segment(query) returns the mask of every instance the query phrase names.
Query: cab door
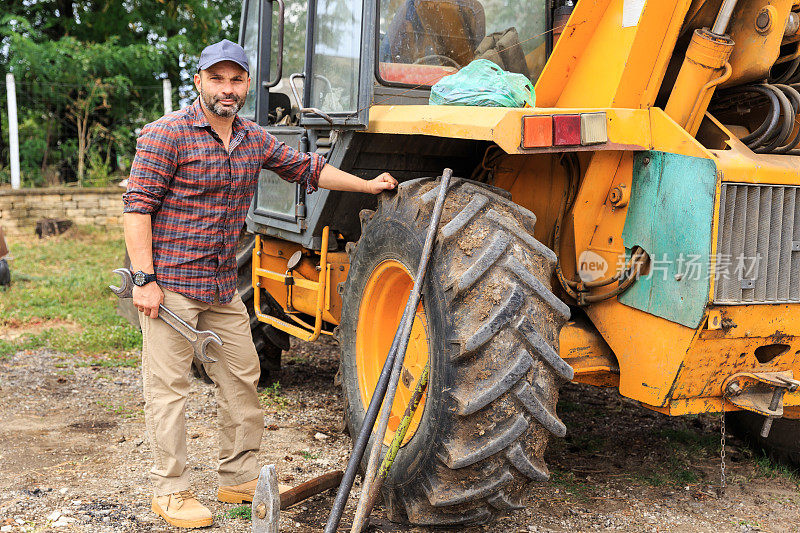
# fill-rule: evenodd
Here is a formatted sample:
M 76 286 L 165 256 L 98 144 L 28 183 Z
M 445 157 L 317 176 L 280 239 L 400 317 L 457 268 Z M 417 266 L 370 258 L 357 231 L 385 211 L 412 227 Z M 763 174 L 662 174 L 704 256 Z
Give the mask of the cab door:
M 372 69 L 374 30 L 373 20 L 375 11 L 375 0 L 310 0 L 308 4 L 309 10 L 305 68 L 302 75 L 304 82 L 303 101 L 305 109 L 301 122 L 305 127 L 324 127 L 340 129 L 366 128 L 373 84 Z
M 256 67 L 252 73 L 251 96 L 241 115 L 256 121 L 281 141 L 302 151 L 331 152 L 333 141 L 345 130 L 360 129 L 366 127 L 372 87 L 371 55 L 373 35 L 367 14 L 375 12 L 371 0 L 245 0 L 243 6 L 240 42 Z M 314 206 L 327 199 L 327 191 L 321 191 L 307 198 L 304 190 L 296 184 L 287 183 L 270 171 L 262 171 L 257 191 L 248 218 L 249 229 L 309 245 L 314 236 L 300 236 L 306 228 L 305 219 Z
M 303 129 L 292 125 L 291 115 L 292 103 L 290 93 L 283 77 L 283 48 L 285 36 L 286 4 L 292 7 L 302 3 L 292 0 L 243 0 L 239 42 L 247 53 L 250 66 L 251 85 L 246 104 L 240 112 L 240 116 L 252 120 L 265 128 L 280 141 L 297 148 Z M 281 179 L 271 171 L 261 170 L 258 185 L 248 216 L 248 224 L 255 215 L 262 223 L 294 233 L 301 232 L 295 211 L 298 200 L 298 187 Z M 305 34 L 305 9 L 293 14 L 290 35 Z

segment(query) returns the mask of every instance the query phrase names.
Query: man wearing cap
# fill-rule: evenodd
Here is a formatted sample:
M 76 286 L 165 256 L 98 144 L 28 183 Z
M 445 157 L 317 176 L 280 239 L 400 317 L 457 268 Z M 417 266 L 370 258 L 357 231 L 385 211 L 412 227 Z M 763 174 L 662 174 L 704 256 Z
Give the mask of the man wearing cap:
M 216 386 L 219 452 L 217 499 L 236 504 L 252 500 L 259 469 L 256 458 L 263 430 L 263 418 L 256 390 L 260 369 L 250 330 L 248 313 L 237 292 L 237 269 L 235 251 L 261 168 L 272 170 L 287 181 L 301 183 L 310 193 L 320 187 L 345 191 L 376 193 L 397 187 L 397 181 L 387 173 L 367 181 L 329 165 L 317 154 L 301 153 L 280 142 L 256 124 L 236 115 L 243 105 L 251 82 L 246 54 L 240 46 L 226 39 L 204 49 L 194 79 L 200 97 L 189 107 L 167 115 L 142 128 L 127 188 L 123 196 L 125 236 L 135 282 L 132 301 L 138 309 L 143 334 L 142 365 L 146 429 L 155 461 L 149 476 L 154 485 L 152 509 L 169 523 L 181 527 L 200 527 L 212 525 L 212 513 L 196 499 L 190 488 L 186 457 L 185 408 L 193 351 L 182 337 L 156 317 L 161 303 L 199 329 L 215 331 L 223 340 L 223 347 L 209 346 L 217 362 L 203 365 Z

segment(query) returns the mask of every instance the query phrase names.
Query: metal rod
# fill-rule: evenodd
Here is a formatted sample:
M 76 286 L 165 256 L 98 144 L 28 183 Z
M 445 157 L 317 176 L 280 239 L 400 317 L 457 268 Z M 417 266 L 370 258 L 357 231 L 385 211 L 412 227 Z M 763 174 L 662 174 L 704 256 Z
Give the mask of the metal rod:
M 387 429 L 393 403 L 402 369 L 407 348 L 414 320 L 414 315 L 402 325 L 403 331 L 401 342 L 392 372 L 391 378 L 376 431 L 377 438 L 370 454 L 359 500 L 356 513 L 356 518 L 364 515 L 364 509 L 367 504 L 367 495 L 374 480 L 382 449 L 382 443 Z M 427 266 L 432 250 L 446 195 L 452 175 L 452 170 L 444 169 L 439 192 L 433 212 L 417 275 L 410 298 L 415 300 L 413 308 L 415 312 Z M 354 522 L 353 531 L 361 531 L 354 528 L 361 525 Z
M 777 386 L 774 390 L 768 410 L 772 412 L 776 412 L 782 400 L 785 390 Z M 766 415 L 760 434 L 761 438 L 767 438 L 770 432 L 773 421 L 777 417 L 773 415 Z
M 433 245 L 446 194 L 453 171 L 445 168 L 440 185 L 440 189 L 435 206 L 414 285 L 385 361 L 374 392 L 367 409 L 363 423 L 355 442 L 354 447 L 336 496 L 331 513 L 324 529 L 324 533 L 332 533 L 336 532 L 354 481 L 357 471 L 370 437 L 383 400 L 390 383 L 401 341 L 402 336 L 407 328 L 410 333 L 410 325 L 413 321 L 421 293 L 421 285 Z M 374 447 L 381 448 L 382 436 L 381 440 L 376 442 Z M 409 328 L 404 326 L 409 322 Z M 407 345 L 407 337 L 404 344 Z
M 11 180 L 12 189 L 20 189 L 21 183 L 19 146 L 17 104 L 16 98 L 15 79 L 13 73 L 6 73 L 6 80 L 7 98 L 8 112 L 9 134 L 9 156 Z
M 172 100 L 172 86 L 171 82 L 169 78 L 164 78 L 162 81 L 162 89 L 164 105 L 164 115 L 171 113 L 173 111 Z
M 724 0 L 720 8 L 720 10 L 711 29 L 711 32 L 717 35 L 723 35 L 725 34 L 733 12 L 737 4 L 737 0 Z
M 272 80 L 267 80 L 262 82 L 262 88 L 267 89 L 277 86 L 280 82 L 282 78 L 283 57 L 284 47 L 284 30 L 285 8 L 284 0 L 269 0 L 272 1 L 277 1 L 279 9 L 278 10 L 278 24 L 277 28 L 278 38 L 278 47 L 276 55 L 276 69 L 275 78 Z M 271 34 L 269 41 L 271 46 Z
M 353 446 L 353 451 L 349 460 L 324 531 L 326 533 L 334 533 L 337 529 L 360 463 L 369 440 L 370 435 L 388 386 L 394 361 L 402 332 L 399 328 L 396 333 L 380 374 L 377 385 L 366 412 L 364 422 Z M 404 323 L 408 316 L 410 307 L 408 302 L 400 323 Z
M 361 533 L 365 526 L 367 517 L 371 514 L 379 496 L 383 484 L 392 466 L 401 446 L 427 387 L 429 378 L 429 364 L 427 362 L 410 399 L 391 444 L 369 489 L 364 507 L 357 511 L 351 533 Z

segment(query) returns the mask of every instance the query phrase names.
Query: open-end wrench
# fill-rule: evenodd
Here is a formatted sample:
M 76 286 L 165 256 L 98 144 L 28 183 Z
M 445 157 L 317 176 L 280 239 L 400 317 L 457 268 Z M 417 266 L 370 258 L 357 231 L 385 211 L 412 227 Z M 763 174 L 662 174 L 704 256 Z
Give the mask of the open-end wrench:
M 213 342 L 220 346 L 224 345 L 218 335 L 212 331 L 198 331 L 162 304 L 159 307 L 159 317 L 161 319 L 189 341 L 193 348 L 195 357 L 202 362 L 212 363 L 218 361 L 206 354 L 206 350 L 209 343 Z M 122 287 L 111 285 L 108 287 L 120 298 L 132 298 L 133 283 L 131 271 L 123 267 L 113 271 L 121 276 L 122 280 Z

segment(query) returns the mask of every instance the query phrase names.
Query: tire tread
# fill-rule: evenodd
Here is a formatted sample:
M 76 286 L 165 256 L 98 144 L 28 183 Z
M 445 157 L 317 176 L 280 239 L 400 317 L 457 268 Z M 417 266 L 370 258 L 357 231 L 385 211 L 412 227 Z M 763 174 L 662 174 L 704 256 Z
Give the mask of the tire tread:
M 547 288 L 557 256 L 533 236 L 534 214 L 511 201 L 509 193 L 454 178 L 447 199 L 432 263 L 439 265 L 448 312 L 455 322 L 446 329 L 449 363 L 456 375 L 466 377 L 454 381 L 445 392 L 448 429 L 436 430 L 441 433 L 418 483 L 393 486 L 386 480 L 384 501 L 403 509 L 390 509 L 390 516 L 404 515 L 413 524 L 443 526 L 484 522 L 498 514 L 520 508 L 519 500 L 528 481 L 547 481 L 549 474 L 542 457 L 547 436 L 563 436 L 567 429 L 554 412 L 558 384 L 572 377 L 572 368 L 558 356 L 558 332 L 569 317 L 569 308 Z M 439 191 L 439 180 L 417 179 L 402 183 L 394 196 L 382 195 L 377 213 L 364 227 L 365 234 L 382 221 L 394 219 L 413 223 L 421 235 Z M 356 296 L 349 284 L 343 296 Z

